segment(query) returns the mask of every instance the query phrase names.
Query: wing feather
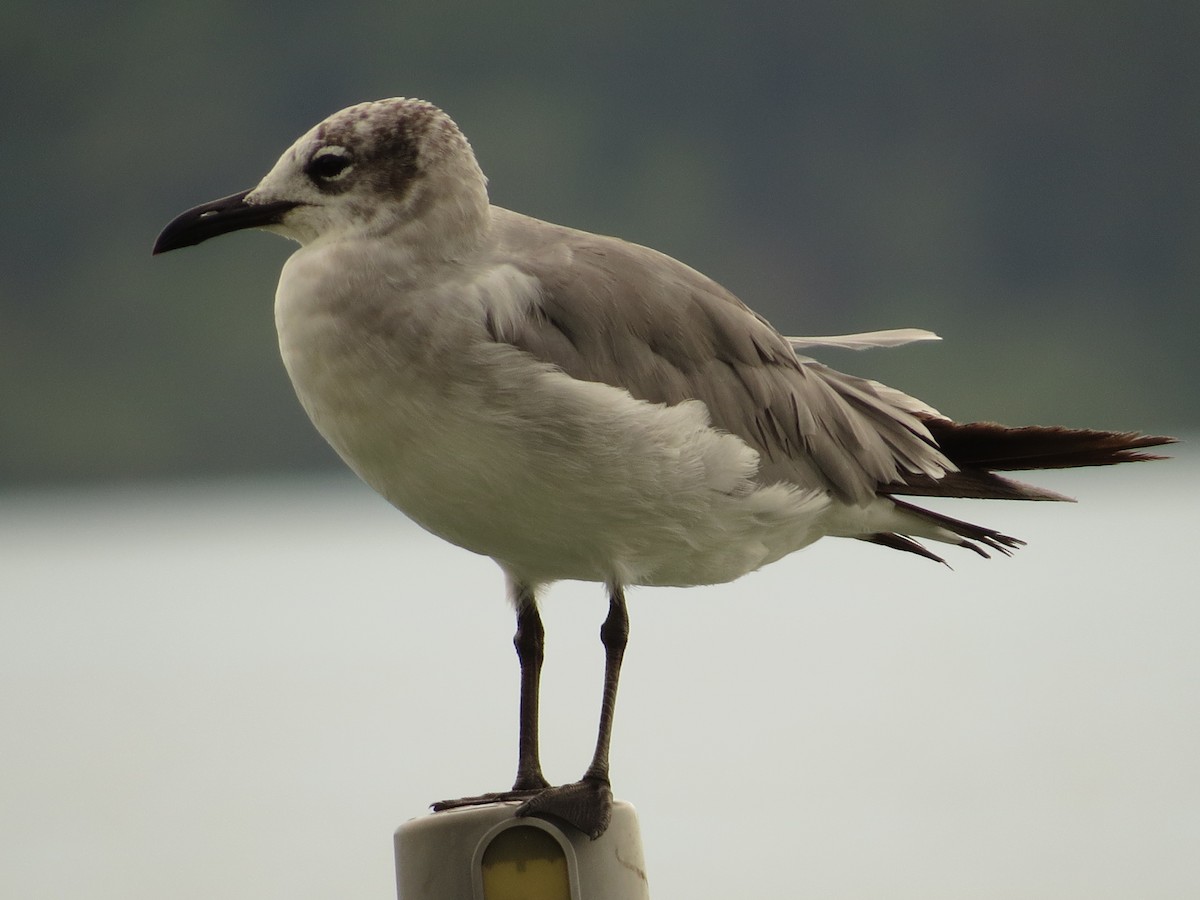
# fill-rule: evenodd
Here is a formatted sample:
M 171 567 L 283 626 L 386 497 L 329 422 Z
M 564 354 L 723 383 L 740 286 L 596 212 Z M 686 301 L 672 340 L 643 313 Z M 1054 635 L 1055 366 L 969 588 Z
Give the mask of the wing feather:
M 912 328 L 903 328 L 869 332 L 827 336 L 791 337 L 785 338 L 796 351 L 813 347 L 824 347 L 857 350 L 876 348 L 890 348 L 921 341 L 941 341 L 940 336 L 927 330 Z
M 724 288 L 676 260 L 643 247 L 550 224 L 495 208 L 494 221 L 502 259 L 538 281 L 540 291 L 524 314 L 506 318 L 503 325 L 491 324 L 492 334 L 575 377 L 623 388 L 637 399 L 672 405 L 692 398 L 705 402 L 714 425 L 740 437 L 760 453 L 760 479 L 766 482 L 787 481 L 807 487 L 827 487 L 843 498 L 864 504 L 876 496 L 879 486 L 901 482 L 910 474 L 933 479 L 955 467 L 933 445 L 923 421 L 915 413 L 927 409 L 920 402 L 888 387 L 843 374 L 795 355 L 792 344 Z M 884 346 L 927 337 L 910 329 L 897 337 L 855 336 Z

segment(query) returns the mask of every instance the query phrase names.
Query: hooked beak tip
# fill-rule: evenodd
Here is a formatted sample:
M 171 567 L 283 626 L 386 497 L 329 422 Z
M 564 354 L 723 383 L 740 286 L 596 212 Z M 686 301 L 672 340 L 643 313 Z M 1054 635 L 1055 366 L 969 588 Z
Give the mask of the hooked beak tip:
M 168 223 L 156 239 L 151 252 L 156 255 L 184 247 L 196 245 L 214 237 L 234 231 L 279 224 L 285 214 L 299 205 L 296 201 L 274 201 L 263 203 L 246 203 L 245 199 L 252 191 L 246 190 L 187 210 Z

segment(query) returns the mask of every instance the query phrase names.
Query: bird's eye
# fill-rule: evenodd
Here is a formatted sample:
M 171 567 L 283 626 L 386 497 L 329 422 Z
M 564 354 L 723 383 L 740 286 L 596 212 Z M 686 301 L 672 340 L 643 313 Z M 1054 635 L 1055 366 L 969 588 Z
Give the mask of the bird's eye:
M 346 175 L 354 165 L 349 153 L 342 147 L 326 147 L 316 153 L 306 167 L 305 171 L 313 180 L 325 182 L 335 181 Z

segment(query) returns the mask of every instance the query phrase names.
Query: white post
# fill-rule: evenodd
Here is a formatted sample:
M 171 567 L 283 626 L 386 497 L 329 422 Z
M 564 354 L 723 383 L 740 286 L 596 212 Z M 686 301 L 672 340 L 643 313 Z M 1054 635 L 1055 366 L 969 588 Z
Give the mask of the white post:
M 395 833 L 398 900 L 650 900 L 637 815 L 630 803 L 616 801 L 608 831 L 594 841 L 572 828 L 534 817 L 515 818 L 516 801 L 453 809 L 429 814 L 406 822 Z

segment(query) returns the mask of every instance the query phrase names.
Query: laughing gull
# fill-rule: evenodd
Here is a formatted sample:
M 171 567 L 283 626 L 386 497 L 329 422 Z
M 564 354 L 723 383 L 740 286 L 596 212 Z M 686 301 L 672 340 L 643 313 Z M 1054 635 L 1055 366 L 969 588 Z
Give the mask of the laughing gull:
M 813 346 L 881 347 L 937 337 L 914 329 L 820 338 L 785 338 L 726 289 L 675 259 L 645 247 L 544 222 L 490 204 L 483 174 L 465 137 L 445 112 L 422 100 L 396 98 L 354 105 L 329 117 L 299 139 L 254 188 L 186 211 L 164 228 L 153 249 L 158 254 L 244 228 L 266 228 L 302 245 L 284 264 L 274 306 L 282 357 L 300 401 L 320 433 L 363 480 L 428 531 L 499 563 L 518 619 L 514 641 L 520 665 L 519 763 L 513 790 L 435 804 L 435 808 L 520 797 L 518 813 L 560 818 L 595 838 L 606 829 L 610 814 L 609 747 L 619 671 L 628 633 L 625 586 L 726 583 L 827 536 L 852 538 L 942 561 L 918 539 L 1007 554 L 1022 543 L 1012 536 L 918 507 L 900 496 L 1060 500 L 1068 498 L 994 473 L 1115 463 L 1156 458 L 1140 451 L 1172 440 L 1134 433 L 954 422 L 913 397 L 879 383 L 841 373 L 797 353 Z M 543 632 L 535 593 L 561 578 L 603 583 L 611 601 L 601 632 L 606 661 L 597 745 L 581 781 L 552 788 L 541 773 L 537 731 Z

